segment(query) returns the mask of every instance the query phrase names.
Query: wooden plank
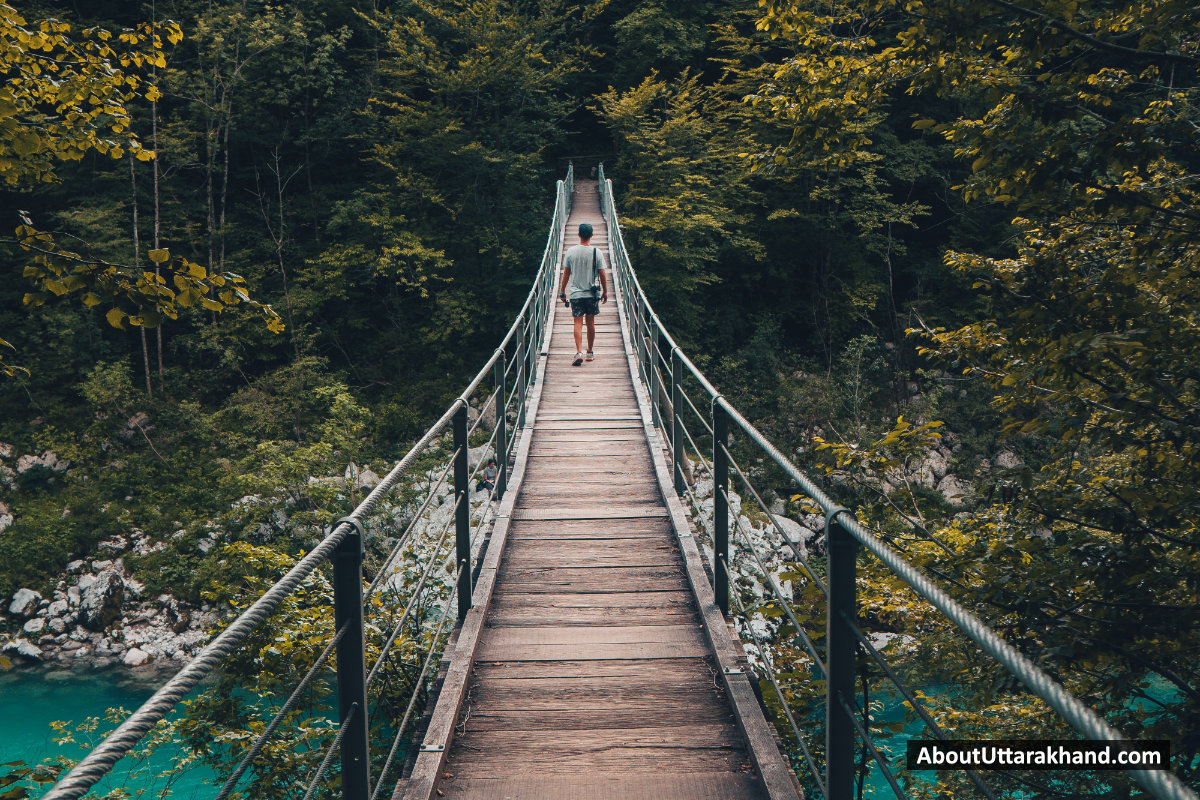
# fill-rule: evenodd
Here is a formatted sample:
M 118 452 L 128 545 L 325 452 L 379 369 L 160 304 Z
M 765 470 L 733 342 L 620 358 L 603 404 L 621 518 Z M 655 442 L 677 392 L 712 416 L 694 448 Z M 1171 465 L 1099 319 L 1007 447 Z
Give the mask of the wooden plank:
M 566 660 L 546 663 L 511 661 L 493 662 L 479 661 L 474 670 L 478 680 L 502 680 L 520 681 L 564 678 L 580 683 L 597 679 L 617 678 L 632 686 L 659 685 L 663 682 L 699 682 L 706 685 L 720 686 L 710 655 L 700 658 L 659 659 L 655 661 L 653 672 L 648 672 L 646 662 L 616 659 L 601 661 Z
M 663 702 L 681 712 L 692 706 L 703 707 L 718 706 L 725 701 L 724 695 L 717 684 L 698 681 L 676 682 L 658 679 L 653 673 L 648 679 L 632 683 L 624 677 L 590 677 L 586 683 L 575 679 L 555 678 L 533 678 L 518 680 L 501 678 L 477 679 L 469 691 L 470 701 L 476 707 L 486 707 L 498 710 L 567 710 L 605 708 L 614 705 L 625 707 L 655 706 Z M 727 715 L 730 708 L 725 704 L 724 710 Z
M 483 641 L 476 655 L 480 660 L 535 661 L 639 659 L 647 660 L 689 657 L 701 657 L 709 651 L 704 643 L 609 643 L 510 645 L 503 645 L 489 641 Z
M 518 771 L 526 774 L 575 776 L 600 772 L 748 772 L 748 763 L 743 745 L 732 726 L 699 726 L 634 728 L 571 731 L 569 736 L 558 730 L 526 731 L 474 731 L 465 733 L 459 738 L 461 756 L 456 752 L 446 765 L 446 770 L 457 777 L 490 776 Z
M 641 608 L 657 610 L 676 608 L 690 612 L 695 612 L 694 599 L 689 591 L 666 591 L 590 594 L 574 593 L 529 595 L 507 590 L 496 594 L 492 606 L 493 611 L 509 610 L 518 608 L 575 610 L 599 608 L 629 611 Z
M 622 729 L 645 726 L 700 725 L 724 726 L 732 723 L 732 712 L 726 702 L 700 704 L 691 699 L 673 703 L 663 700 L 647 699 L 639 703 L 627 705 L 614 702 L 605 706 L 552 709 L 521 708 L 515 709 L 499 709 L 490 704 L 484 709 L 472 709 L 461 728 L 468 732 L 487 731 L 521 731 L 550 729 L 567 732 L 577 730 Z
M 661 542 L 613 540 L 597 539 L 581 541 L 559 540 L 551 539 L 538 541 L 523 540 L 519 542 L 510 541 L 507 545 L 506 560 L 536 558 L 567 561 L 572 560 L 629 556 L 662 558 L 673 561 L 679 557 L 678 543 L 665 539 Z
M 577 645 L 582 646 L 598 644 L 703 644 L 702 628 L 698 625 L 649 626 L 556 626 L 497 628 L 490 631 L 487 639 L 491 645 L 500 647 Z
M 531 509 L 520 509 L 513 512 L 513 520 L 580 520 L 585 519 L 596 520 L 619 519 L 644 519 L 654 517 L 666 518 L 669 512 L 659 506 L 640 506 L 624 505 L 613 507 L 596 506 L 593 502 L 590 506 L 570 509 L 539 508 Z
M 561 776 L 540 776 L 455 778 L 442 784 L 445 800 L 497 800 L 510 798 L 524 800 L 728 800 L 735 798 L 762 800 L 766 797 L 756 776 L 744 773 L 700 772 L 665 774 L 656 771 L 642 774 L 592 774 Z

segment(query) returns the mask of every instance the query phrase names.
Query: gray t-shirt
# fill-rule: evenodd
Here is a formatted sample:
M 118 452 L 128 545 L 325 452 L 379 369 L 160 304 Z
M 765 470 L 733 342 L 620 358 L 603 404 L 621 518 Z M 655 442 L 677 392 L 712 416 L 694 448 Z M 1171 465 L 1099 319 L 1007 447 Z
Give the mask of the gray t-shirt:
M 563 262 L 565 268 L 570 269 L 570 279 L 567 289 L 568 299 L 579 299 L 592 296 L 591 286 L 598 282 L 596 271 L 607 268 L 603 253 L 595 246 L 575 245 L 566 252 Z

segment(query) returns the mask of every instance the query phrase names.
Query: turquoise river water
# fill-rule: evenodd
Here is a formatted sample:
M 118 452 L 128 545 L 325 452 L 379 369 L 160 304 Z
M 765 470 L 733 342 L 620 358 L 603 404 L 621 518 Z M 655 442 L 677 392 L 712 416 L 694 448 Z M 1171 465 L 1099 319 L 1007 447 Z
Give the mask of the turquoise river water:
M 60 736 L 50 725 L 56 721 L 70 722 L 72 728 L 91 717 L 103 717 L 107 709 L 119 707 L 132 711 L 141 705 L 168 676 L 136 675 L 124 670 L 84 671 L 14 669 L 0 673 L 0 765 L 19 760 L 31 766 L 59 755 L 78 760 L 86 751 L 85 746 L 99 741 L 99 734 L 74 733 L 78 744 L 58 745 L 54 740 Z M 168 797 L 174 800 L 199 800 L 213 796 L 212 774 L 202 767 L 182 771 L 178 769 L 176 754 L 163 748 L 144 763 L 134 764 L 128 759 L 119 762 L 112 776 L 99 785 L 100 789 L 122 786 L 146 797 Z M 113 725 L 101 722 L 101 731 L 111 730 Z M 34 791 L 30 797 L 36 797 L 42 792 Z M 0 767 L 0 776 L 8 770 Z M 163 776 L 171 776 L 170 784 Z

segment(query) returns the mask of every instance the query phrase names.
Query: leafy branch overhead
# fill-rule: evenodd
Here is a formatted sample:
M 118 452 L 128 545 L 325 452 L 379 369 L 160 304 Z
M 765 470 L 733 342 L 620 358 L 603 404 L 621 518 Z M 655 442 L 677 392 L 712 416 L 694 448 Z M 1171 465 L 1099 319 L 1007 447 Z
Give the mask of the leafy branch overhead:
M 6 77 L 0 85 L 0 176 L 6 184 L 16 186 L 57 180 L 56 163 L 63 161 L 77 161 L 93 150 L 119 159 L 130 153 L 143 162 L 153 158 L 133 134 L 130 103 L 140 98 L 156 102 L 162 92 L 140 72 L 166 66 L 164 47 L 182 41 L 182 31 L 176 23 L 142 24 L 116 33 L 95 27 L 73 32 L 70 24 L 51 18 L 30 23 L 11 6 L 0 2 L 0 73 Z
M 107 261 L 95 256 L 77 253 L 60 245 L 51 233 L 36 230 L 27 219 L 16 230 L 16 238 L 10 242 L 33 254 L 32 262 L 25 266 L 23 276 L 32 286 L 23 299 L 24 306 L 39 307 L 55 297 L 78 295 L 88 308 L 106 306 L 105 319 L 116 329 L 128 326 L 157 327 L 167 319 L 178 319 L 181 309 L 200 308 L 217 313 L 240 304 L 256 309 L 265 317 L 268 330 L 280 334 L 285 327 L 277 312 L 269 305 L 252 299 L 248 293 L 246 279 L 235 273 L 210 271 L 202 265 L 181 257 L 172 258 L 168 249 L 149 250 L 149 260 L 159 268 L 157 272 Z

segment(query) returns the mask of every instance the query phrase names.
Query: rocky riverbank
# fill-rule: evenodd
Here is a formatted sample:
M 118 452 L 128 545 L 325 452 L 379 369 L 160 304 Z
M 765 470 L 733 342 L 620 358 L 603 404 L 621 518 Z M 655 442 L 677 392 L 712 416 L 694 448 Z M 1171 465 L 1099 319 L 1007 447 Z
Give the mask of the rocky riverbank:
M 183 663 L 199 649 L 207 637 L 205 630 L 216 620 L 217 614 L 207 603 L 194 609 L 170 595 L 143 597 L 144 587 L 129 574 L 120 560 L 72 561 L 50 598 L 25 587 L 14 593 L 5 610 L 22 627 L 16 636 L 0 634 L 0 653 L 16 664 L 84 664 L 97 668 L 120 664 L 130 667 L 165 666 L 165 662 Z

